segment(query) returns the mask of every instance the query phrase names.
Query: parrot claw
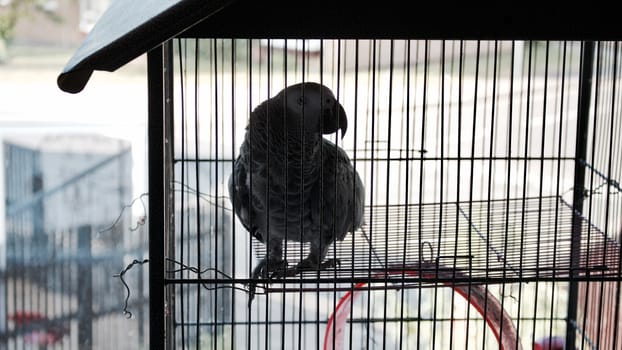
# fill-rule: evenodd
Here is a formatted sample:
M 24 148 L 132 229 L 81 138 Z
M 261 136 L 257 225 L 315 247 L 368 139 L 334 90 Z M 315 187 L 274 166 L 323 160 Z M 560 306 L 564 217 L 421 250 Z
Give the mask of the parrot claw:
M 324 262 L 320 264 L 320 270 L 323 270 L 335 268 L 341 266 L 341 264 L 340 259 L 336 258 L 334 259 L 328 259 L 324 261 Z
M 249 300 L 248 301 L 248 308 L 250 309 L 252 305 L 252 302 L 255 296 L 256 288 L 256 283 L 254 282 L 250 282 L 248 285 Z
M 309 259 L 303 259 L 293 268 L 287 270 L 287 276 L 290 277 L 306 271 L 321 271 L 330 269 L 335 268 L 341 265 L 340 259 L 328 259 L 318 264 L 310 261 Z
M 252 277 L 251 278 L 255 280 L 260 278 L 269 279 L 275 278 L 277 276 L 283 271 L 287 270 L 288 266 L 288 262 L 285 260 L 280 260 L 264 258 L 260 262 L 255 268 L 252 273 Z
M 266 258 L 262 259 L 252 272 L 251 279 L 252 280 L 248 285 L 249 299 L 248 303 L 248 307 L 250 308 L 256 292 L 257 281 L 262 278 L 265 279 L 270 279 L 281 278 L 286 275 L 286 271 L 288 270 L 288 262 L 285 260 L 278 260 L 270 259 Z

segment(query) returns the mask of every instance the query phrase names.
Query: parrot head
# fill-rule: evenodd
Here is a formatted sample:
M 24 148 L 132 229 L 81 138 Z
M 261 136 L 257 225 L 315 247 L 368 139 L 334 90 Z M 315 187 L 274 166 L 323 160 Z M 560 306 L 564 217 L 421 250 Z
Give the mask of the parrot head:
M 347 129 L 347 117 L 343 106 L 339 103 L 330 89 L 320 84 L 311 82 L 306 82 L 293 85 L 287 87 L 280 92 L 276 97 L 284 100 L 287 113 L 288 119 L 292 118 L 299 123 L 301 119 L 304 124 L 304 128 L 309 132 L 320 132 L 324 134 L 331 134 L 341 129 L 341 137 L 343 138 Z

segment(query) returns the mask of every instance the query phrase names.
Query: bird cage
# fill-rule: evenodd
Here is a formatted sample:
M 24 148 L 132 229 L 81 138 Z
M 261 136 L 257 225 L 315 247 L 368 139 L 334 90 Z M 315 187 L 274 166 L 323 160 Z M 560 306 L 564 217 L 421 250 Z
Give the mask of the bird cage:
M 353 6 L 344 4 L 263 2 L 265 3 L 181 1 L 153 1 L 150 7 L 128 1 L 114 1 L 59 77 L 59 87 L 73 93 L 81 90 L 94 70 L 114 70 L 145 52 L 148 58 L 149 118 L 150 337 L 151 347 L 272 349 L 435 348 L 571 349 L 580 348 L 622 349 L 621 285 L 622 175 L 619 64 L 621 31 L 606 20 L 586 22 L 579 10 L 560 17 L 554 10 L 530 11 L 529 7 L 483 10 L 463 5 L 448 9 L 438 4 L 417 12 L 397 3 Z M 333 129 L 324 118 L 315 134 L 321 156 L 336 148 L 348 155 L 343 163 L 312 162 L 296 130 L 282 126 L 294 112 L 273 112 L 289 106 L 287 96 L 298 96 L 291 86 L 302 86 L 301 100 L 315 87 L 324 86 L 319 94 L 342 106 Z M 303 265 L 315 244 L 299 237 L 332 222 L 322 246 L 326 251 L 318 265 Z M 281 142 L 278 149 L 269 148 L 244 166 L 257 166 L 261 170 L 240 173 L 238 160 L 253 154 L 242 146 L 247 142 Z M 252 124 L 263 105 L 280 128 Z M 237 186 L 266 186 L 239 199 Z M 280 244 L 265 246 L 271 233 Z M 236 180 L 252 173 L 260 180 Z M 317 170 L 303 180 L 306 166 Z M 286 179 L 269 181 L 271 171 Z M 359 175 L 363 188 L 358 189 L 353 174 Z M 337 233 L 336 222 L 349 223 Z M 311 190 L 295 182 L 314 183 Z M 292 182 L 298 190 L 287 192 Z M 309 197 L 320 198 L 311 206 Z

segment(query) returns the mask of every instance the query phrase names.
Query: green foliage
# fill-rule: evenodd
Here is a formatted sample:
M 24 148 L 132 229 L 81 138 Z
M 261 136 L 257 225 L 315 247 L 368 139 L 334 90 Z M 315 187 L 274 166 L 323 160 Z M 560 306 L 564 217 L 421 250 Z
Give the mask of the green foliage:
M 10 41 L 13 36 L 15 28 L 19 20 L 28 16 L 35 12 L 43 13 L 47 18 L 57 22 L 61 20 L 58 15 L 45 9 L 44 5 L 46 0 L 0 0 L 0 40 Z
M 27 2 L 31 2 L 31 0 L 11 0 L 7 2 L 9 3 L 0 7 L 0 38 L 7 40 L 11 38 L 13 34 L 14 29 L 17 23 L 17 19 L 24 14 L 26 5 Z

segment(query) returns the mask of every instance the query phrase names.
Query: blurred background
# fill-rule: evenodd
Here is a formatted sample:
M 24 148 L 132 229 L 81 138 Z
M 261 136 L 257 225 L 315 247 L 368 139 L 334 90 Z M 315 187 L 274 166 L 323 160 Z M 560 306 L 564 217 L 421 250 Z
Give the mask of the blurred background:
M 98 72 L 94 74 L 92 82 L 82 93 L 73 95 L 62 92 L 56 85 L 56 78 L 111 0 L 0 0 L 0 158 L 3 165 L 0 178 L 0 278 L 0 349 L 47 348 L 79 349 L 98 348 L 138 349 L 144 347 L 147 322 L 147 266 L 138 266 L 121 273 L 134 260 L 142 262 L 147 257 L 146 216 L 146 137 L 147 101 L 146 57 L 140 57 L 114 74 Z M 119 275 L 127 282 L 130 295 Z

